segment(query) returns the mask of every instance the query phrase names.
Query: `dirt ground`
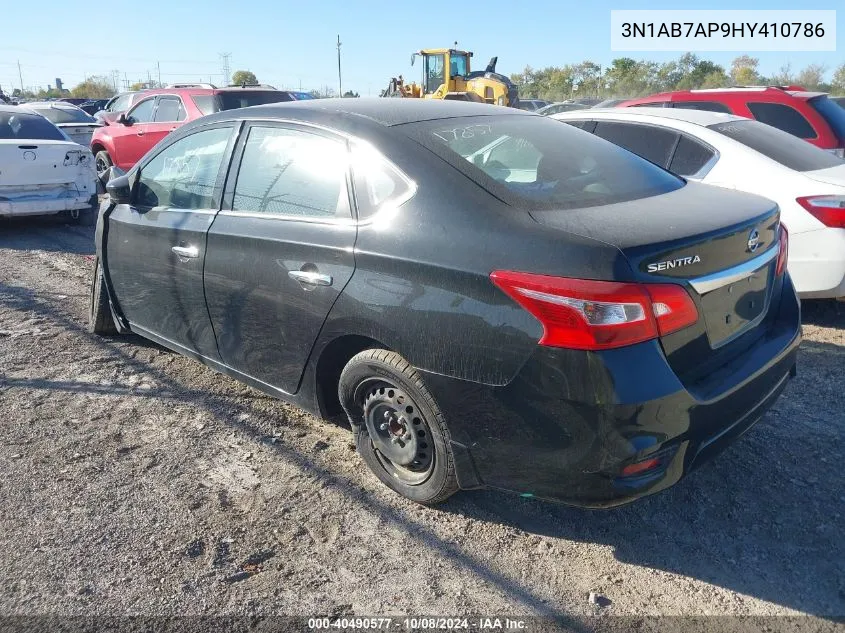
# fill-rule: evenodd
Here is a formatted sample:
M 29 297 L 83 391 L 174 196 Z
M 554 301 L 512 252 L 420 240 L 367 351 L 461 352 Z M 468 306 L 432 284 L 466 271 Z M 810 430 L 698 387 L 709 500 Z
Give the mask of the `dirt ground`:
M 352 448 L 348 430 L 322 421 L 135 336 L 100 339 L 85 332 L 93 244 L 92 229 L 66 225 L 53 218 L 0 223 L 0 425 L 0 614 L 287 614 L 388 615 L 533 614 L 556 617 L 575 626 L 597 615 L 816 615 L 816 624 L 836 626 L 835 616 L 845 616 L 845 477 L 845 304 L 808 301 L 798 375 L 767 417 L 724 454 L 667 492 L 613 511 L 584 511 L 489 491 L 463 492 L 435 510 L 402 500 L 370 475 Z M 602 597 L 598 606 L 587 600 L 591 591 Z

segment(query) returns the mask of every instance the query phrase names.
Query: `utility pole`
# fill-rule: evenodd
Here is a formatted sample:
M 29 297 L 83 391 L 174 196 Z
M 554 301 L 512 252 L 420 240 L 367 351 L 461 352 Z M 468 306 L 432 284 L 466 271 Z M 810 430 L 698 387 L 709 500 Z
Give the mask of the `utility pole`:
M 229 60 L 231 56 L 231 53 L 220 53 L 219 55 L 221 59 L 222 65 L 221 69 L 223 77 L 223 85 L 230 85 L 230 67 Z
M 17 62 L 19 73 L 20 87 L 22 93 L 24 91 L 23 84 L 21 68 L 20 61 L 18 60 Z
M 339 92 L 338 96 L 341 97 L 343 96 L 342 86 L 341 63 L 341 42 L 338 33 L 337 38 L 337 43 L 338 65 L 338 74 L 339 88 Z
M 158 86 L 159 88 L 162 87 L 161 76 L 160 66 L 160 62 L 157 61 L 158 81 Z

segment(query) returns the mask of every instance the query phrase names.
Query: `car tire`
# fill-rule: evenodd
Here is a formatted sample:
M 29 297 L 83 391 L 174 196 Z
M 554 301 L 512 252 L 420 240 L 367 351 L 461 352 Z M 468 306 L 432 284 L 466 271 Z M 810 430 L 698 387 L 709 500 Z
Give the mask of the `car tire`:
M 406 498 L 424 505 L 433 505 L 444 501 L 458 491 L 449 431 L 438 405 L 427 389 L 419 373 L 400 354 L 382 349 L 369 349 L 354 356 L 345 366 L 339 379 L 338 394 L 352 424 L 356 447 L 366 464 L 383 483 Z
M 117 328 L 112 314 L 108 297 L 103 284 L 104 280 L 99 258 L 95 258 L 93 277 L 91 285 L 91 292 L 88 329 L 90 333 L 105 335 L 117 333 Z
M 109 170 L 113 165 L 113 162 L 110 156 L 106 150 L 100 150 L 95 156 L 95 166 L 98 177 L 104 186 L 107 184 L 107 177 Z

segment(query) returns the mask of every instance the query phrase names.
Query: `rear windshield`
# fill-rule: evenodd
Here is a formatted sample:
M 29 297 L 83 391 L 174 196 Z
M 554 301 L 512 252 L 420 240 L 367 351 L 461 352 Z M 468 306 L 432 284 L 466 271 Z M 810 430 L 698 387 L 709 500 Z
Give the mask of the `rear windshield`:
M 708 127 L 743 144 L 788 168 L 803 172 L 828 168 L 842 165 L 844 161 L 832 154 L 777 128 L 752 120 L 729 121 L 712 125 Z
M 845 109 L 840 105 L 824 96 L 810 99 L 809 103 L 830 126 L 841 143 L 845 145 Z
M 590 207 L 644 198 L 670 192 L 682 187 L 684 181 L 628 151 L 576 128 L 545 117 L 506 115 L 437 120 L 409 124 L 401 127 L 409 136 L 442 157 L 495 196 L 513 206 L 534 210 Z
M 50 107 L 48 108 L 37 108 L 37 112 L 45 117 L 52 122 L 57 124 L 72 123 L 95 123 L 96 119 L 81 110 L 77 110 L 68 108 L 58 108 Z
M 60 141 L 67 140 L 63 133 L 48 120 L 37 114 L 0 112 L 0 139 L 7 140 L 53 140 Z
M 285 91 L 259 91 L 240 90 L 222 92 L 212 95 L 197 95 L 191 96 L 198 109 L 205 115 L 221 111 L 280 102 L 293 101 L 292 97 Z

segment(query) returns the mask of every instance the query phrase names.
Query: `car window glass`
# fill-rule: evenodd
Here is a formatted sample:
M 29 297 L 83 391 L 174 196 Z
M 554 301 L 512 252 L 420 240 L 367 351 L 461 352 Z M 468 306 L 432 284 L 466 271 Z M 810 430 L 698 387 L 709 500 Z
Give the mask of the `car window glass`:
M 307 132 L 282 128 L 254 126 L 250 129 L 241 161 L 234 193 L 233 211 L 323 218 L 350 217 L 346 178 L 348 166 L 348 151 L 345 143 Z
M 117 98 L 109 107 L 109 111 L 125 111 L 130 106 L 131 95 L 124 95 Z
M 64 141 L 68 139 L 55 125 L 45 118 L 37 114 L 31 114 L 24 112 L 0 112 L 0 140 L 49 140 Z
M 368 145 L 359 143 L 353 146 L 353 169 L 359 220 L 366 219 L 391 202 L 398 202 L 406 200 L 412 192 L 413 187 L 409 179 L 390 163 L 376 150 Z
M 174 122 L 183 120 L 186 117 L 182 108 L 181 101 L 178 97 L 161 97 L 155 112 L 154 122 Z
M 665 102 L 649 102 L 647 103 L 643 103 L 633 104 L 627 107 L 665 107 Z
M 196 106 L 202 113 L 203 115 L 207 115 L 216 112 L 215 101 L 213 95 L 191 95 L 191 98 Z
M 667 167 L 674 148 L 680 135 L 676 132 L 652 126 L 615 122 L 600 121 L 595 128 L 595 135 L 610 141 L 662 167 Z
M 682 135 L 671 161 L 669 170 L 676 174 L 683 176 L 692 176 L 699 172 L 711 158 L 715 155 L 714 151 L 702 144 L 684 135 Z
M 776 103 L 748 102 L 748 107 L 755 119 L 763 123 L 770 125 L 800 138 L 809 139 L 817 136 L 813 128 L 804 116 L 794 108 L 783 104 Z
M 214 209 L 218 207 L 215 187 L 220 168 L 231 133 L 231 128 L 225 127 L 200 131 L 177 141 L 163 150 L 142 167 L 138 186 L 137 205 L 148 207 L 166 207 L 185 210 Z
M 804 172 L 844 165 L 843 161 L 835 155 L 780 130 L 753 120 L 736 120 L 708 126 L 709 128 L 738 142 L 791 169 Z
M 131 118 L 134 123 L 143 123 L 150 122 L 152 118 L 154 102 L 152 98 L 141 102 L 127 114 L 127 118 Z
M 731 111 L 725 104 L 713 101 L 677 101 L 672 103 L 672 107 L 682 109 L 700 110 L 724 113 L 731 113 Z
M 458 170 L 505 203 L 523 209 L 560 209 L 592 207 L 654 196 L 683 187 L 683 181 L 637 156 L 603 140 L 546 117 L 493 115 L 481 117 L 466 117 L 456 120 L 437 120 L 401 125 L 404 133 L 440 156 Z
M 565 123 L 572 126 L 586 131 L 591 133 L 595 130 L 596 122 L 591 120 L 564 120 Z
M 37 108 L 37 112 L 55 124 L 74 123 L 93 123 L 97 121 L 94 118 L 80 109 L 52 107 Z

